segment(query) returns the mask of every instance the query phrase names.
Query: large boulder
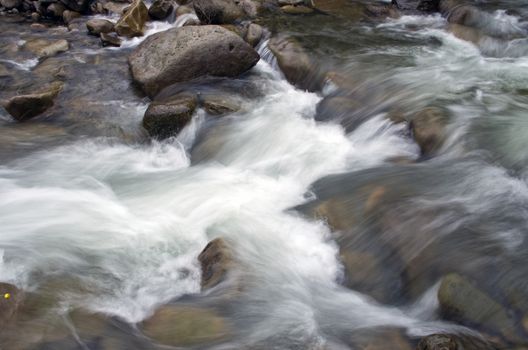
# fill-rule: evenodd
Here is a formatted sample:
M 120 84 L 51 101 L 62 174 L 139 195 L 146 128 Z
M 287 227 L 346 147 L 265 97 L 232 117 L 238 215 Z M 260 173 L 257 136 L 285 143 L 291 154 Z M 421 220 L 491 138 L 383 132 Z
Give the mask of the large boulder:
M 242 8 L 238 6 L 235 0 L 195 0 L 193 3 L 194 9 L 201 22 L 205 24 L 230 24 L 242 18 L 245 14 Z
M 89 34 L 95 35 L 98 36 L 102 33 L 109 33 L 113 31 L 114 31 L 114 24 L 110 21 L 109 20 L 96 18 L 97 19 L 91 19 L 86 22 L 86 26 L 88 30 Z
M 167 18 L 173 10 L 174 8 L 174 1 L 172 0 L 155 0 L 150 7 L 148 11 L 149 16 L 153 19 L 158 20 L 163 20 Z
M 142 329 L 146 336 L 150 338 L 155 342 L 165 345 L 177 347 L 183 347 L 198 346 L 223 340 L 229 337 L 230 333 L 230 327 L 224 318 L 219 315 L 213 310 L 200 307 L 176 305 L 166 305 L 157 310 L 153 316 L 143 322 Z
M 237 35 L 219 26 L 207 25 L 205 26 L 187 26 L 180 28 L 175 28 L 150 36 L 130 55 L 129 60 L 133 78 L 149 96 L 154 96 L 163 88 L 173 83 L 190 80 L 199 77 L 208 75 L 233 77 L 242 74 L 254 66 L 259 61 L 259 55 L 253 48 Z
M 197 105 L 197 101 L 196 96 L 189 94 L 180 94 L 169 99 L 165 99 L 161 101 L 155 101 L 150 104 L 143 118 L 143 126 L 149 133 L 153 137 L 162 139 L 177 135 L 191 120 Z
M 62 89 L 62 83 L 55 83 L 42 91 L 35 93 L 15 96 L 8 100 L 3 106 L 9 114 L 18 121 L 24 121 L 32 118 L 44 112 L 52 106 L 53 106 L 55 97 L 57 96 Z
M 143 35 L 144 31 L 145 24 L 148 19 L 148 10 L 145 4 L 140 0 L 135 0 L 128 8 L 116 24 L 115 26 L 115 30 L 119 35 L 128 37 L 132 37 L 139 36 Z
M 502 335 L 506 339 L 510 341 L 520 343 L 527 340 L 521 337 L 517 332 L 517 322 L 511 312 L 485 292 L 481 290 L 474 285 L 466 278 L 458 274 L 453 273 L 445 276 L 442 280 L 438 292 L 438 299 L 442 315 L 446 318 L 455 321 L 468 325 L 480 327 L 490 332 Z

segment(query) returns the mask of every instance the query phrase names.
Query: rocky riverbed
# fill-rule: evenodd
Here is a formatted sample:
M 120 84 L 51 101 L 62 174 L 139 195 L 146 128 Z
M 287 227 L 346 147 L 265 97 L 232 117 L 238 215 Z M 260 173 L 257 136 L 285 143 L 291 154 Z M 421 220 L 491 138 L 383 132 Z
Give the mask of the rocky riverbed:
M 0 349 L 19 350 L 215 349 L 424 350 L 528 349 L 528 45 L 528 4 L 521 1 L 403 0 L 383 1 L 339 0 L 36 0 L 0 0 L 0 239 Z

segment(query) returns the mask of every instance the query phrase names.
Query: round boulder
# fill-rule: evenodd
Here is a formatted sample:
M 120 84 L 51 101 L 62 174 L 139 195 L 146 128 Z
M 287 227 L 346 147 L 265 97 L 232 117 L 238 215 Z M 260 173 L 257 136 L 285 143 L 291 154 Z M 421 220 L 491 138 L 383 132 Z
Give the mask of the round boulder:
M 129 58 L 133 78 L 149 96 L 155 96 L 160 90 L 169 85 L 178 82 L 186 81 L 207 75 L 232 77 L 237 76 L 247 71 L 255 65 L 259 59 L 258 53 L 240 37 L 230 31 L 219 26 L 207 25 L 203 26 L 188 26 L 172 29 L 152 35 L 139 45 Z

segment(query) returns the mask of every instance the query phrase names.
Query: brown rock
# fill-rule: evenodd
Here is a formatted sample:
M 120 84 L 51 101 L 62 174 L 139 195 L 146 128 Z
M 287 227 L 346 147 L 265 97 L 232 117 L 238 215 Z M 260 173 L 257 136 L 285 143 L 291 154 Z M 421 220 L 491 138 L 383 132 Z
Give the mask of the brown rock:
M 420 147 L 423 155 L 430 156 L 434 154 L 443 144 L 447 136 L 445 129 L 449 120 L 448 112 L 444 109 L 436 107 L 427 107 L 414 115 L 411 121 L 410 125 L 415 141 Z
M 53 3 L 49 5 L 47 9 L 47 13 L 51 16 L 55 18 L 61 18 L 63 17 L 63 13 L 66 11 L 66 7 L 61 3 Z
M 157 310 L 153 316 L 143 322 L 142 328 L 145 335 L 160 344 L 178 347 L 183 347 L 198 346 L 216 342 L 228 338 L 230 334 L 230 328 L 225 319 L 212 310 L 200 307 L 172 305 L 166 305 Z
M 135 0 L 126 11 L 115 25 L 115 31 L 121 36 L 125 36 L 129 37 L 140 36 L 144 34 L 144 28 L 145 24 L 148 19 L 148 10 L 144 3 L 140 0 Z
M 209 243 L 200 254 L 198 258 L 202 269 L 202 290 L 207 290 L 219 284 L 224 280 L 225 280 L 229 271 L 234 266 L 234 260 L 232 252 L 225 240 L 221 238 L 217 238 Z
M 168 100 L 152 102 L 145 113 L 143 120 L 143 126 L 149 133 L 153 137 L 160 139 L 162 139 L 177 135 L 191 120 L 194 112 L 197 106 L 197 101 L 196 96 L 187 94 L 181 94 L 173 97 Z
M 298 5 L 299 6 L 289 5 L 285 5 L 287 6 L 282 6 L 281 9 L 284 13 L 296 15 L 305 14 L 310 14 L 314 12 L 314 10 L 313 9 L 306 6 Z
M 100 38 L 103 46 L 113 46 L 117 47 L 121 46 L 122 40 L 114 33 L 100 33 Z
M 98 36 L 102 33 L 109 33 L 113 31 L 114 31 L 114 25 L 111 21 L 103 19 L 91 19 L 86 22 L 86 26 L 88 30 L 89 34 L 93 35 Z
M 77 12 L 69 10 L 65 10 L 63 13 L 63 21 L 67 24 L 68 24 L 73 20 L 77 18 L 81 17 L 81 14 Z
M 52 106 L 54 102 L 54 99 L 62 89 L 62 83 L 55 83 L 48 87 L 45 91 L 31 94 L 15 96 L 8 100 L 4 105 L 4 107 L 12 117 L 19 121 L 24 121 L 32 118 L 44 112 Z

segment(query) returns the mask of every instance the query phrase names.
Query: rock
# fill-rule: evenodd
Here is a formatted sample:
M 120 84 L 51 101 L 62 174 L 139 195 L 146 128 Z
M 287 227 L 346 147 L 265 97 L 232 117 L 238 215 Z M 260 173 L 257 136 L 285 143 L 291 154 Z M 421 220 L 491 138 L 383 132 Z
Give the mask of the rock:
M 446 109 L 435 107 L 427 107 L 414 115 L 411 120 L 410 125 L 416 143 L 420 146 L 422 154 L 426 156 L 430 156 L 440 149 L 444 142 L 447 136 L 445 130 L 449 120 L 449 116 Z
M 224 98 L 224 96 L 207 96 L 201 99 L 201 105 L 205 110 L 208 114 L 217 116 L 235 112 L 240 110 L 240 105 L 233 101 L 233 99 L 228 98 Z
M 22 6 L 22 0 L 0 0 L 0 5 L 8 10 L 14 9 L 18 8 Z
M 192 7 L 186 5 L 182 5 L 182 6 L 177 7 L 175 14 L 176 14 L 176 17 L 183 16 L 181 15 L 187 14 L 194 13 L 194 11 Z
M 514 342 L 522 342 L 523 340 L 516 333 L 517 323 L 508 310 L 488 295 L 473 285 L 463 276 L 453 273 L 443 277 L 438 292 L 438 298 L 442 315 L 447 319 L 463 323 L 463 324 L 481 327 L 489 331 L 494 332 L 503 336 L 507 339 Z
M 357 330 L 352 333 L 351 349 L 372 350 L 412 350 L 412 346 L 406 336 L 404 330 L 391 327 L 377 327 L 373 328 L 369 328 Z
M 71 23 L 73 20 L 81 17 L 81 14 L 77 12 L 69 10 L 65 10 L 63 13 L 63 21 L 67 24 Z
M 41 17 L 39 13 L 35 12 L 34 12 L 32 13 L 31 14 L 31 19 L 33 22 L 37 22 L 39 21 Z
M 148 12 L 149 16 L 153 19 L 159 20 L 163 20 L 167 18 L 173 10 L 174 9 L 174 5 L 173 0 L 155 0 L 152 4 L 148 10 Z
M 176 82 L 185 81 L 206 75 L 234 77 L 244 73 L 255 65 L 259 59 L 258 53 L 242 39 L 235 34 L 219 26 L 188 26 L 180 28 L 174 28 L 151 36 L 141 43 L 129 58 L 133 78 L 149 96 L 153 96 L 163 88 Z
M 63 13 L 66 11 L 66 7 L 61 3 L 57 2 L 59 3 L 53 3 L 48 6 L 47 11 L 48 15 L 49 15 L 54 18 L 58 19 L 63 17 Z
M 299 6 L 287 5 L 286 6 L 282 6 L 281 9 L 284 13 L 296 15 L 299 14 L 309 14 L 314 12 L 314 10 L 313 9 L 306 6 L 298 5 Z
M 0 328 L 4 329 L 9 322 L 14 316 L 18 310 L 22 297 L 22 292 L 16 287 L 10 284 L 0 282 Z
M 100 38 L 103 46 L 112 46 L 119 47 L 121 46 L 122 40 L 114 33 L 100 33 Z
M 207 244 L 207 245 L 198 257 L 199 263 L 200 261 L 202 272 L 202 282 L 201 280 L 202 290 L 207 290 L 219 284 L 226 279 L 227 275 L 234 264 L 234 260 L 232 252 L 225 240 L 221 238 L 217 238 Z
M 144 334 L 155 342 L 160 344 L 178 347 L 186 347 L 203 345 L 209 343 L 220 341 L 228 338 L 230 333 L 229 326 L 225 319 L 212 310 L 200 307 L 172 305 L 166 305 L 157 310 L 153 316 L 143 322 L 142 327 Z
M 321 82 L 317 76 L 316 66 L 313 61 L 303 48 L 294 38 L 287 36 L 278 36 L 272 38 L 268 43 L 268 47 L 276 57 L 279 66 L 288 81 L 300 88 L 312 91 L 319 90 Z
M 66 52 L 69 48 L 69 42 L 63 39 L 52 41 L 44 39 L 32 39 L 25 43 L 24 48 L 32 52 L 41 58 L 46 57 L 50 57 L 55 55 L 61 52 Z
M 441 9 L 439 7 L 440 0 L 421 0 L 418 4 L 417 6 L 417 10 L 425 12 L 437 12 Z
M 193 3 L 194 9 L 201 22 L 205 24 L 230 24 L 244 17 L 245 13 L 237 4 L 234 0 L 195 0 Z
M 281 6 L 291 5 L 293 6 L 298 5 L 302 5 L 306 2 L 303 0 L 278 0 L 278 5 Z
M 143 35 L 144 29 L 145 24 L 148 19 L 148 10 L 144 3 L 140 0 L 135 0 L 126 11 L 115 25 L 115 31 L 121 36 L 131 37 Z
M 86 26 L 88 30 L 89 34 L 95 35 L 98 36 L 102 33 L 109 33 L 113 31 L 114 31 L 114 25 L 111 21 L 104 19 L 91 19 L 86 22 Z
M 433 334 L 421 339 L 417 346 L 416 350 L 495 350 L 496 348 L 484 340 L 473 336 L 465 335 L 441 334 Z
M 263 33 L 263 28 L 259 25 L 254 23 L 250 23 L 247 29 L 247 31 L 245 37 L 246 42 L 248 42 L 251 46 L 256 47 L 257 45 L 260 41 L 262 37 Z
M 114 13 L 119 15 L 123 15 L 125 11 L 125 9 L 130 5 L 127 3 L 120 3 L 111 1 L 104 3 L 103 8 L 104 10 L 110 13 Z
M 54 98 L 59 94 L 62 89 L 62 83 L 55 83 L 50 86 L 44 91 L 36 93 L 24 95 L 20 95 L 10 98 L 4 105 L 4 107 L 10 115 L 19 121 L 24 121 L 32 118 L 44 112 L 54 104 Z
M 149 133 L 153 137 L 160 139 L 162 139 L 177 135 L 191 120 L 194 112 L 197 106 L 197 101 L 195 95 L 182 94 L 173 97 L 169 100 L 155 101 L 151 103 L 145 113 L 143 120 L 143 126 Z
M 87 14 L 89 11 L 89 7 L 93 0 L 60 0 L 65 6 L 67 9 L 84 14 Z

